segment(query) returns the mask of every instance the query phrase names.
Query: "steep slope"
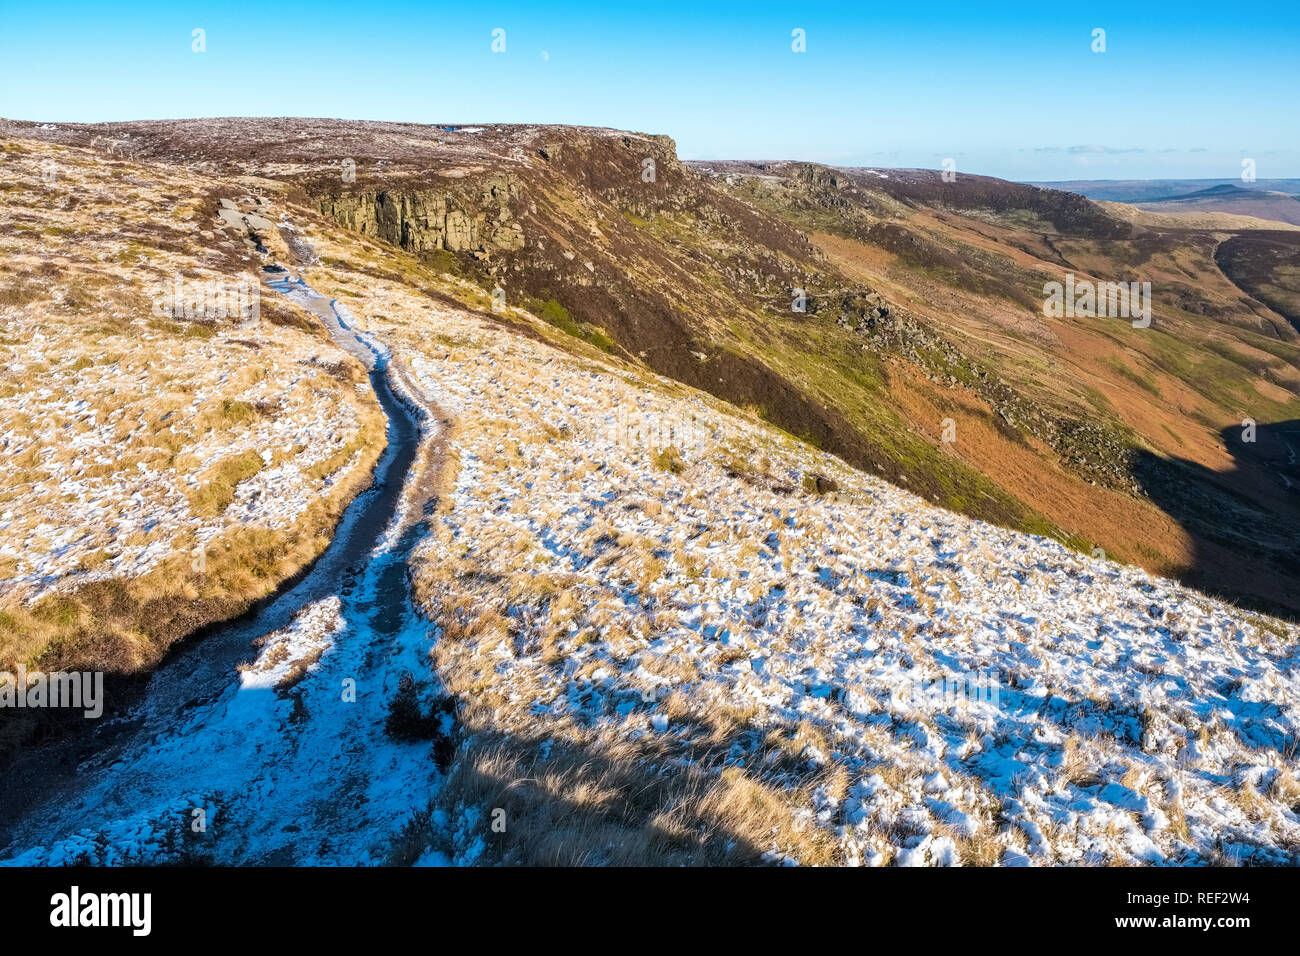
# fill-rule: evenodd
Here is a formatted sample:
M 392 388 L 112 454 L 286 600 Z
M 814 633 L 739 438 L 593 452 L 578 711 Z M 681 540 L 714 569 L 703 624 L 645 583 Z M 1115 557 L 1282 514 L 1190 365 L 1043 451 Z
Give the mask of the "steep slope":
M 586 345 L 573 346 L 522 311 L 466 313 L 418 291 L 432 276 L 394 255 L 383 279 L 344 237 L 317 235 L 323 266 L 307 271 L 312 283 L 345 299 L 358 324 L 410 358 L 414 376 L 450 415 L 449 470 L 431 535 L 418 551 L 413 576 L 424 607 L 440 628 L 433 654 L 439 683 L 455 699 L 461 741 L 445 785 L 415 819 L 404 846 L 409 854 L 464 863 L 772 862 L 929 864 L 1292 861 L 1297 851 L 1296 788 L 1283 756 L 1295 731 L 1295 628 L 1214 603 L 1167 581 L 934 508 L 915 495 L 872 478 L 736 409 Z M 428 687 L 417 707 L 437 713 L 440 698 Z M 532 332 L 503 335 L 503 320 Z
M 915 409 L 914 423 L 935 433 L 938 419 L 949 415 L 957 425 L 953 450 L 1058 524 L 1113 554 L 1241 599 L 1296 608 L 1293 583 L 1300 573 L 1300 539 L 1267 516 L 1284 516 L 1293 528 L 1298 507 L 1284 438 L 1300 410 L 1300 352 L 1295 331 L 1280 310 L 1293 259 L 1287 233 L 1206 231 L 1110 215 L 1075 195 L 966 176 L 946 184 L 938 173 L 900 170 L 834 170 L 802 164 L 701 163 L 735 192 L 807 229 L 839 269 L 880 290 L 932 332 L 911 350 L 930 375 L 895 379 L 898 404 Z M 1043 312 L 1045 282 L 1064 282 L 1069 274 L 1091 281 L 1151 281 L 1151 327 L 1135 329 L 1126 318 L 1050 317 Z M 1219 266 L 1233 250 L 1272 241 L 1275 254 L 1255 258 L 1253 285 L 1234 284 Z M 994 418 L 997 427 L 969 428 L 971 414 Z M 1247 417 L 1257 425 L 1242 442 Z M 931 344 L 940 331 L 944 349 Z
M 587 128 L 494 126 L 458 129 L 318 120 L 230 120 L 22 128 L 26 134 L 80 142 L 126 143 L 134 155 L 179 162 L 202 161 L 209 169 L 283 177 L 299 185 L 318 208 L 346 226 L 420 254 L 437 269 L 462 273 L 488 289 L 501 288 L 504 302 L 535 305 L 560 327 L 741 406 L 754 406 L 773 423 L 862 467 L 907 483 L 929 498 L 1014 526 L 1049 531 L 1051 524 L 902 419 L 889 400 L 880 361 L 851 329 L 792 311 L 797 289 L 848 292 L 846 323 L 856 317 L 852 301 L 873 291 L 851 286 L 795 227 L 730 196 L 677 160 L 671 139 Z
M 952 184 L 926 171 L 833 170 L 808 164 L 680 163 L 668 138 L 590 128 L 501 126 L 447 127 L 293 119 L 227 119 L 44 128 L 11 122 L 27 134 L 237 175 L 269 175 L 293 184 L 298 198 L 351 229 L 416 254 L 436 271 L 464 276 L 503 303 L 527 306 L 570 335 L 758 413 L 790 433 L 952 509 L 1114 556 L 1262 607 L 1300 612 L 1291 582 L 1300 574 L 1299 516 L 1283 438 L 1300 414 L 1300 346 L 1288 317 L 1289 247 L 1269 246 L 1266 255 L 1228 255 L 1256 235 L 1237 222 L 1202 229 L 1115 213 L 1077 195 L 960 174 Z M 1153 324 L 1139 330 L 1120 319 L 1051 319 L 1043 315 L 1044 284 L 1071 276 L 1098 281 L 1152 281 Z M 1256 423 L 1259 442 L 1239 442 L 1246 419 Z
M 217 650 L 199 643 L 112 729 L 126 740 L 92 754 L 94 773 L 34 751 L 28 796 L 41 806 L 29 817 L 6 817 L 4 859 L 22 862 L 891 863 L 1296 863 L 1300 847 L 1299 786 L 1289 765 L 1299 724 L 1295 626 L 1233 608 L 1141 571 L 944 510 L 775 428 L 760 415 L 664 376 L 540 302 L 535 315 L 387 240 L 345 228 L 270 181 L 208 175 L 208 184 L 241 188 L 197 200 L 191 216 L 150 205 L 144 219 L 174 229 L 188 258 L 227 248 L 245 265 L 277 264 L 325 296 L 329 311 L 393 361 L 402 388 L 442 410 L 443 465 L 412 486 L 369 560 L 287 626 L 270 629 L 225 669 L 226 648 L 206 669 L 216 688 L 192 694 L 188 666 Z M 170 163 L 113 162 L 66 147 L 6 142 L 6 156 L 49 150 L 108 194 L 160 181 L 180 191 L 185 173 Z M 131 241 L 134 204 L 104 200 L 91 207 L 102 240 L 88 239 L 78 286 L 137 287 L 114 263 Z M 238 376 L 211 342 L 231 336 L 225 325 L 185 336 L 170 355 L 197 389 Z M 304 314 L 285 305 L 305 326 L 264 330 L 257 355 L 290 380 L 303 335 L 328 361 L 347 363 Z M 7 250 L 33 256 L 22 227 L 52 213 L 22 206 Z M 69 321 L 54 299 L 30 303 L 19 323 Z M 364 400 L 352 381 L 311 401 L 317 411 Z M 864 294 L 844 303 L 879 325 L 895 307 Z M 884 322 L 898 350 L 917 349 L 924 328 Z M 192 807 L 207 807 L 221 824 L 199 838 L 188 827 Z M 74 404 L 94 393 L 97 379 L 61 376 Z M 122 340 L 171 349 L 170 338 L 147 339 L 128 314 Z M 60 340 L 56 352 L 99 347 L 91 327 L 75 325 L 87 344 Z M 183 482 L 202 462 L 166 461 Z M 64 506 L 93 517 L 92 501 L 76 498 Z M 338 691 L 349 678 L 362 689 L 350 703 Z M 393 543 L 416 544 L 408 567 Z M 231 485 L 237 503 L 255 476 Z M 313 530 L 304 511 L 289 531 Z M 408 585 L 424 616 L 404 605 Z
M 1300 331 L 1300 233 L 1277 231 L 1260 231 L 1230 237 L 1215 248 L 1215 260 L 1225 275 L 1250 296 L 1266 304 L 1285 317 Z
M 1270 426 L 1298 418 L 1300 381 L 1296 335 L 1267 298 L 1243 298 L 1216 267 L 1211 253 L 1224 234 L 1153 228 L 1116 217 L 1078 197 L 967 176 L 955 191 L 933 174 L 892 173 L 860 180 L 851 199 L 813 167 L 784 168 L 815 199 L 802 206 L 718 177 L 675 162 L 670 141 L 604 131 L 514 131 L 510 154 L 521 167 L 503 187 L 496 163 L 485 160 L 482 182 L 453 169 L 434 193 L 484 218 L 486 239 L 471 248 L 443 238 L 442 248 L 459 252 L 461 272 L 526 304 L 548 303 L 558 325 L 761 415 L 789 432 L 951 508 L 1111 554 L 1265 606 L 1299 609 L 1290 584 L 1300 573 L 1300 540 L 1288 532 L 1241 536 L 1234 529 L 1270 513 L 1298 517 L 1296 500 L 1271 463 L 1230 451 L 1230 426 L 1247 418 Z M 1041 314 L 1043 281 L 1062 280 L 1065 273 L 1155 279 L 1155 331 L 1046 322 Z M 305 182 L 327 215 L 418 252 L 439 246 L 438 234 L 421 240 L 418 228 L 355 221 L 340 202 L 381 209 L 370 196 L 406 194 L 402 173 L 384 166 L 379 181 L 356 194 L 350 184 Z M 1224 482 L 1164 466 L 1168 459 L 1186 460 L 1213 472 L 1246 472 Z M 1172 504 L 1162 490 L 1187 476 L 1204 490 Z M 865 243 L 893 265 L 881 270 L 836 239 Z M 478 196 L 456 195 L 456 180 L 472 182 Z M 441 177 L 439 165 L 413 178 Z M 1216 507 L 1226 486 L 1232 505 Z

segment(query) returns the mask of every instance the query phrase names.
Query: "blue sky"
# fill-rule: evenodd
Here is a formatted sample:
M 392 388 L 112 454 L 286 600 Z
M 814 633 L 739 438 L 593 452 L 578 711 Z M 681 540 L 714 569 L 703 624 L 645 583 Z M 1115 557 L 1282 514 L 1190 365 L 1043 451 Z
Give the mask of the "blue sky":
M 1003 4 L 981 9 L 947 3 L 825 4 L 622 2 L 551 4 L 339 2 L 232 3 L 10 3 L 0 35 L 0 116 L 24 119 L 86 121 L 237 115 L 295 115 L 433 122 L 551 122 L 609 126 L 672 135 L 683 158 L 805 159 L 845 165 L 938 167 L 951 156 L 958 170 L 1024 180 L 1132 178 L 1232 178 L 1251 157 L 1261 178 L 1300 176 L 1300 4 Z M 806 53 L 792 52 L 791 30 L 805 30 Z M 506 30 L 506 52 L 491 52 L 492 32 Z M 1094 28 L 1106 30 L 1106 52 L 1092 52 Z M 195 27 L 206 33 L 206 53 L 191 51 Z

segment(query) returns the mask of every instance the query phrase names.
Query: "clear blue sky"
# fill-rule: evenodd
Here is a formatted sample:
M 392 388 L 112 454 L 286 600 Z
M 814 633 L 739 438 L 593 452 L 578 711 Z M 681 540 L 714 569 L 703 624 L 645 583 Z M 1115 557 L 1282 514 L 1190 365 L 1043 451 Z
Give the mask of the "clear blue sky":
M 1235 177 L 1245 156 L 1255 159 L 1260 178 L 1300 177 L 1300 3 L 1015 3 L 977 9 L 961 3 L 905 2 L 814 5 L 661 0 L 564 4 L 339 2 L 293 3 L 10 3 L 0 30 L 0 115 L 22 119 L 84 121 L 239 115 L 294 115 L 435 122 L 538 122 L 588 124 L 670 134 L 684 158 L 810 159 L 834 164 L 937 167 L 950 156 L 959 170 L 1022 180 Z M 506 53 L 491 52 L 491 30 L 506 29 Z M 191 52 L 193 28 L 206 30 L 206 53 Z M 791 30 L 806 31 L 806 53 L 791 52 Z M 1093 28 L 1106 30 L 1106 53 L 1091 51 Z

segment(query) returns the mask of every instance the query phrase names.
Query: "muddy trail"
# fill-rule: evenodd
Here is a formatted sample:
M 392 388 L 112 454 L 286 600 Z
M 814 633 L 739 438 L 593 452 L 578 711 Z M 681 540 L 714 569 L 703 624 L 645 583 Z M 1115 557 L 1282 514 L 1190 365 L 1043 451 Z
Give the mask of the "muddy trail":
M 339 345 L 363 362 L 387 420 L 387 447 L 376 468 L 372 487 L 351 503 L 330 545 L 304 577 L 259 609 L 188 642 L 156 672 L 126 712 L 86 721 L 70 734 L 19 755 L 0 781 L 0 862 L 26 864 L 216 863 L 221 864 L 384 864 L 407 819 L 427 806 L 439 778 L 432 741 L 398 742 L 384 732 L 390 705 L 402 684 L 427 673 L 434 627 L 413 608 L 406 572 L 409 553 L 424 534 L 447 424 L 397 367 L 385 347 L 351 325 L 345 310 L 286 273 L 270 271 L 269 287 L 315 313 Z M 427 682 L 414 685 L 420 695 L 433 696 Z

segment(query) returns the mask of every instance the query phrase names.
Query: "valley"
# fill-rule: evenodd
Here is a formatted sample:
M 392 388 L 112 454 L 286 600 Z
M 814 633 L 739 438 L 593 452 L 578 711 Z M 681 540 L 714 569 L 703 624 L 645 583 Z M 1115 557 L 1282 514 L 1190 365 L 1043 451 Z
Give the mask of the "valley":
M 4 713 L 1 857 L 11 863 L 532 864 L 1294 864 L 1300 843 L 1294 763 L 1300 563 L 1300 336 L 1293 321 L 1294 234 L 1285 224 L 1146 211 L 986 177 L 798 163 L 681 162 L 669 137 L 586 127 L 371 123 L 280 118 L 51 125 L 0 120 L 0 321 L 6 358 L 0 425 L 8 472 L 0 508 L 0 665 L 107 671 L 108 715 L 100 725 Z M 1113 316 L 1044 313 L 1045 286 L 1071 276 L 1096 283 L 1150 282 L 1150 326 Z M 241 282 L 234 310 L 174 306 Z

